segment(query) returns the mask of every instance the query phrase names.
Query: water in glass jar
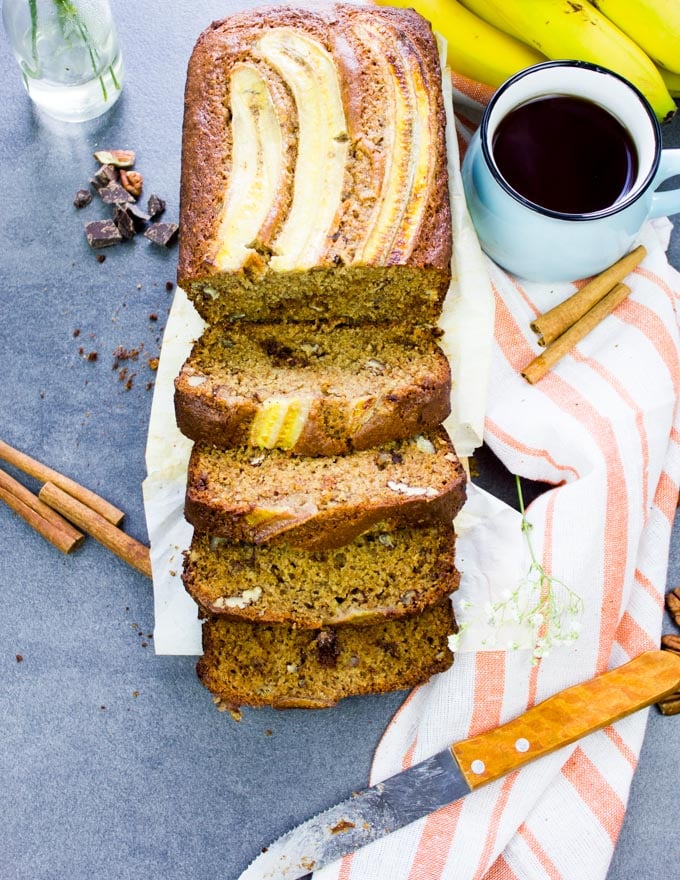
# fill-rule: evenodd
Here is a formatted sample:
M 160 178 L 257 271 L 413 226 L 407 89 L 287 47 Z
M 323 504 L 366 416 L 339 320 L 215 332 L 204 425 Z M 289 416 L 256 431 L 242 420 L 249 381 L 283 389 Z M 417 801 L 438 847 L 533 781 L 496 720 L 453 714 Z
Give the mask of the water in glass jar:
M 34 103 L 51 117 L 70 122 L 84 121 L 99 116 L 115 103 L 120 94 L 124 76 L 123 63 L 116 32 L 108 4 L 105 0 L 71 0 L 67 3 L 56 0 L 38 0 L 31 15 L 27 0 L 3 0 L 3 20 L 22 74 L 25 87 Z

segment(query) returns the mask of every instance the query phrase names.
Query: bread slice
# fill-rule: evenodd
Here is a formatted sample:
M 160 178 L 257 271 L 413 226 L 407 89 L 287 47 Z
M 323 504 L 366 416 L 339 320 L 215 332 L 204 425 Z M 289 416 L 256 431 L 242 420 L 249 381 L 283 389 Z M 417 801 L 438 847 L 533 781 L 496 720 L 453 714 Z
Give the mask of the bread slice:
M 418 613 L 458 589 L 459 577 L 454 565 L 455 535 L 451 524 L 441 523 L 430 526 L 389 531 L 374 529 L 341 548 L 308 553 L 285 545 L 232 543 L 226 539 L 195 533 L 184 563 L 183 582 L 189 594 L 209 613 L 266 622 L 283 622 L 309 628 L 347 624 L 363 625 L 383 619 Z
M 430 25 L 413 10 L 331 3 L 310 9 L 275 6 L 243 12 L 211 25 L 198 39 L 190 60 L 186 81 L 182 157 L 178 280 L 206 322 L 340 320 L 351 323 L 395 321 L 435 324 L 450 280 L 451 222 L 445 147 L 445 117 L 438 52 Z
M 190 457 L 184 516 L 198 531 L 256 544 L 276 540 L 307 551 L 343 546 L 379 522 L 389 529 L 405 525 L 437 521 L 451 521 L 465 500 L 465 475 L 445 429 L 439 428 L 429 434 L 346 455 L 314 458 L 293 456 L 279 450 L 261 451 L 240 448 L 223 450 L 195 443 Z
M 195 345 L 175 382 L 175 408 L 178 428 L 191 439 L 224 447 L 249 445 L 262 448 L 281 448 L 303 455 L 336 455 L 419 434 L 443 422 L 450 412 L 450 366 L 431 331 L 423 328 L 413 331 L 399 326 L 319 328 L 309 324 L 236 325 L 209 327 Z
M 449 668 L 454 660 L 448 646 L 448 636 L 457 631 L 451 603 L 448 599 L 417 615 L 363 627 L 349 626 L 316 630 L 299 629 L 282 624 L 263 624 L 223 617 L 207 619 L 203 625 L 203 655 L 196 664 L 198 677 L 224 707 L 255 706 L 272 706 L 276 708 L 326 708 L 349 696 L 407 689 L 424 682 L 433 675 Z

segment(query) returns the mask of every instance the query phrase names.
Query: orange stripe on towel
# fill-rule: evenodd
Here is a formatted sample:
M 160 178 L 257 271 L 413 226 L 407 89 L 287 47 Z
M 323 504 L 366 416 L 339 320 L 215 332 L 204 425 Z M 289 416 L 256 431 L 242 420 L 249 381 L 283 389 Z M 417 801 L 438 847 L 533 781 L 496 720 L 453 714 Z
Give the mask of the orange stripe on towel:
M 620 305 L 617 310 L 617 317 L 633 326 L 646 337 L 668 369 L 676 394 L 680 394 L 680 363 L 678 349 L 674 340 L 661 316 L 647 306 L 628 297 Z
M 512 435 L 502 429 L 498 424 L 487 418 L 485 421 L 485 432 L 492 434 L 498 440 L 510 448 L 524 455 L 543 459 L 549 463 L 554 469 L 567 473 L 571 473 L 575 479 L 579 478 L 580 474 L 573 466 L 567 465 L 559 464 L 546 449 L 539 449 L 534 447 L 530 447 L 520 441 L 516 440 Z
M 483 880 L 520 880 L 508 863 L 504 854 L 501 853 L 489 870 Z
M 447 862 L 455 834 L 463 803 L 459 801 L 447 806 L 430 815 L 425 822 L 409 875 L 409 880 L 439 880 L 443 873 Z
M 638 759 L 635 753 L 625 742 L 614 726 L 610 726 L 604 729 L 605 734 L 617 748 L 621 754 L 630 765 L 633 770 L 637 767 Z
M 648 632 L 640 626 L 627 610 L 622 616 L 621 621 L 616 631 L 616 640 L 631 658 L 638 656 L 639 654 L 657 647 L 656 640 L 652 638 Z
M 528 827 L 526 824 L 519 828 L 519 833 L 545 872 L 546 876 L 553 880 L 561 880 L 562 876 L 554 864 L 541 844 Z
M 439 878 L 447 860 L 453 842 L 462 804 L 458 803 L 444 808 L 429 816 L 424 823 L 418 847 L 409 874 L 409 880 L 427 880 Z M 474 736 L 482 732 L 500 726 L 503 694 L 496 688 L 489 688 L 489 682 L 502 683 L 505 677 L 506 652 L 477 652 L 475 659 L 475 677 L 473 703 L 474 707 L 468 731 L 468 736 Z M 496 693 L 493 702 L 489 701 L 489 693 Z
M 478 863 L 478 867 L 473 880 L 482 880 L 489 867 L 488 862 L 493 851 L 504 811 L 508 803 L 512 788 L 519 775 L 520 771 L 516 770 L 504 779 L 494 806 L 486 836 L 483 850 Z
M 572 786 L 594 815 L 613 844 L 616 844 L 625 812 L 625 806 L 618 795 L 603 776 L 599 769 L 584 752 L 579 745 L 569 760 L 562 769 L 563 776 Z
M 678 503 L 679 489 L 678 484 L 672 480 L 665 470 L 661 474 L 654 498 L 654 502 L 657 507 L 668 519 L 672 526 L 674 519 Z
M 658 607 L 662 609 L 664 606 L 664 600 L 663 591 L 658 588 L 655 584 L 638 569 L 635 570 L 635 580 L 638 586 L 654 600 Z

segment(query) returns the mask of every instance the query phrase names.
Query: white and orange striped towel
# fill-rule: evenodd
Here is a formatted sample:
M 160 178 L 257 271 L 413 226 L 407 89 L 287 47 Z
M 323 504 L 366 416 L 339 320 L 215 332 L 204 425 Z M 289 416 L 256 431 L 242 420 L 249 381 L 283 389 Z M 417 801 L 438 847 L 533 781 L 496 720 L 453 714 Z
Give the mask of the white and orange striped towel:
M 374 783 L 455 742 L 503 723 L 559 690 L 594 675 L 659 645 L 670 535 L 680 484 L 680 338 L 677 310 L 680 300 L 680 276 L 665 259 L 671 223 L 665 220 L 647 224 L 641 236 L 649 254 L 629 279 L 632 295 L 536 386 L 529 386 L 519 373 L 538 351 L 529 322 L 555 300 L 556 291 L 537 284 L 521 285 L 488 262 L 496 310 L 490 386 L 483 438 L 511 473 L 554 485 L 528 507 L 532 543 L 546 570 L 580 595 L 584 606 L 579 637 L 534 663 L 531 650 L 489 643 L 489 627 L 476 627 L 475 618 L 507 589 L 507 581 L 522 560 L 523 538 L 516 513 L 472 486 L 459 540 L 459 562 L 464 580 L 455 602 L 460 620 L 471 621 L 452 669 L 411 694 L 385 732 L 375 756 L 370 779 Z M 643 711 L 523 769 L 315 874 L 324 880 L 543 880 L 604 880 L 622 822 L 648 715 Z M 484 91 L 454 76 L 460 144 L 464 144 L 479 114 Z

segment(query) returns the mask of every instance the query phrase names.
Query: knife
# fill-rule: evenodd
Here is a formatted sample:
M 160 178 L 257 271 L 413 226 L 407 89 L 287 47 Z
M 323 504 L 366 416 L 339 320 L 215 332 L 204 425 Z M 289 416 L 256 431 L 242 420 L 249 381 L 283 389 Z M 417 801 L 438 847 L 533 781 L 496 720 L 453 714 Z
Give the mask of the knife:
M 371 787 L 357 793 L 285 834 L 260 854 L 241 875 L 240 880 L 293 880 L 310 877 L 312 872 L 456 800 L 520 767 L 657 701 L 678 688 L 680 680 L 680 655 L 657 650 L 646 652 L 625 664 L 590 680 L 561 691 L 507 723 L 491 731 L 454 744 L 429 758 Z

